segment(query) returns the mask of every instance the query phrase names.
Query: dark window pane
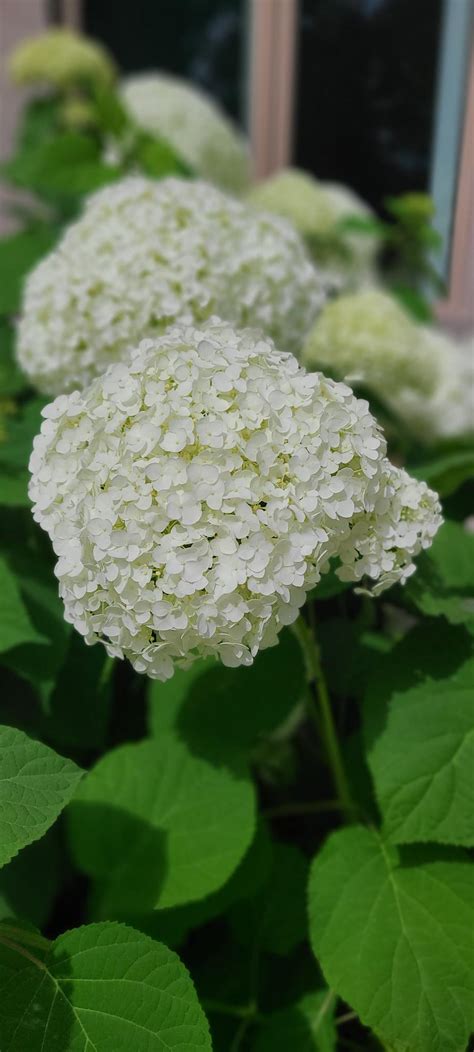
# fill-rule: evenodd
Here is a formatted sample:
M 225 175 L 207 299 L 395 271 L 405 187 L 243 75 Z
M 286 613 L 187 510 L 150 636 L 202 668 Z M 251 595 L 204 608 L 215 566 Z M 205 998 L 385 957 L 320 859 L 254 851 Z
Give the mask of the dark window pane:
M 83 0 L 83 26 L 85 32 L 103 41 L 113 53 L 121 69 L 125 72 L 155 69 L 162 69 L 191 80 L 205 89 L 219 101 L 229 114 L 237 119 L 241 116 L 243 91 L 242 76 L 246 5 L 244 0 L 118 0 L 112 5 L 109 0 Z
M 300 24 L 297 109 L 295 136 L 295 163 L 322 178 L 346 182 L 377 207 L 386 195 L 428 189 L 437 64 L 440 40 L 442 0 L 300 0 Z

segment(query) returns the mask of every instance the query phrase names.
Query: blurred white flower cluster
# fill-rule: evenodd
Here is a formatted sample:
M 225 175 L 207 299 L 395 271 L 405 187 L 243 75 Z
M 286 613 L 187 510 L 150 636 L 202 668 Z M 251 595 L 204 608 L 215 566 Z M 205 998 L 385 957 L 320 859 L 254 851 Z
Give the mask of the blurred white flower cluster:
M 90 644 L 101 639 L 110 655 L 129 658 L 136 670 L 163 680 L 198 657 L 214 654 L 227 666 L 250 665 L 259 648 L 274 644 L 281 626 L 293 622 L 309 590 L 337 557 L 340 578 L 357 581 L 370 577 L 376 593 L 413 572 L 412 556 L 429 545 L 441 521 L 437 498 L 427 487 L 388 463 L 384 438 L 365 401 L 356 399 L 348 387 L 302 369 L 292 355 L 279 353 L 271 342 L 252 331 L 237 332 L 215 317 L 202 327 L 178 324 L 159 337 L 142 341 L 127 363 L 114 364 L 84 392 L 60 396 L 44 410 L 45 420 L 32 452 L 30 493 L 35 518 L 50 535 L 58 560 L 56 569 L 67 618 Z
M 37 82 L 51 85 L 60 90 L 76 83 L 111 83 L 115 76 L 115 66 L 109 54 L 101 44 L 84 36 L 69 28 L 59 26 L 23 40 L 13 52 L 9 61 L 9 72 L 13 80 L 19 84 L 29 84 Z
M 247 141 L 208 94 L 186 81 L 165 73 L 150 72 L 132 76 L 126 79 L 121 86 L 122 99 L 130 115 L 141 128 L 168 141 L 175 150 L 197 175 L 231 192 L 242 193 L 250 183 L 250 156 Z
M 301 358 L 307 367 L 328 368 L 333 375 L 350 383 L 363 383 L 382 399 L 395 397 L 406 387 L 424 395 L 431 393 L 434 386 L 432 354 L 425 328 L 416 325 L 390 294 L 374 288 L 339 297 L 326 305 L 303 347 Z
M 290 220 L 308 243 L 316 263 L 325 269 L 327 278 L 336 290 L 361 287 L 375 280 L 375 265 L 378 242 L 374 235 L 339 228 L 341 221 L 350 218 L 366 219 L 372 216 L 370 208 L 348 187 L 329 182 L 322 182 L 305 172 L 292 168 L 281 170 L 251 190 L 248 197 L 257 206 L 281 215 Z
M 301 357 L 306 367 L 327 369 L 332 375 L 353 385 L 361 384 L 373 393 L 400 418 L 420 440 L 427 442 L 466 435 L 474 430 L 473 398 L 474 394 L 474 345 L 472 339 L 460 344 L 432 328 L 415 323 L 389 294 L 375 288 L 340 297 L 325 306 L 304 345 Z
M 203 182 L 170 178 L 159 181 L 132 176 L 89 197 L 82 217 L 68 228 L 57 248 L 36 267 L 27 281 L 18 335 L 18 356 L 20 364 L 38 390 L 52 395 L 85 385 L 113 361 L 121 358 L 144 337 L 158 335 L 173 321 L 181 317 L 201 322 L 214 313 L 237 326 L 256 326 L 271 336 L 282 350 L 298 352 L 325 299 L 324 286 L 299 237 L 289 223 L 279 217 L 260 212 Z

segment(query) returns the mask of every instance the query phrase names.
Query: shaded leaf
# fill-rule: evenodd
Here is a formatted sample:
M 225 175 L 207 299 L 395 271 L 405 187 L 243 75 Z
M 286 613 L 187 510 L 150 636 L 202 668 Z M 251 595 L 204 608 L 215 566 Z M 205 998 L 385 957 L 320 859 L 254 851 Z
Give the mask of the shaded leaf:
M 307 927 L 305 895 L 308 869 L 307 860 L 300 850 L 293 845 L 281 843 L 274 843 L 273 862 L 268 881 L 257 896 L 237 904 L 232 910 L 230 915 L 233 932 L 237 940 L 251 946 L 257 946 L 262 950 L 285 955 L 306 938 Z
M 327 1052 L 335 1052 L 337 1038 L 334 1017 L 335 996 L 331 991 L 322 990 L 306 995 L 298 1004 L 268 1016 L 262 1024 L 251 1046 L 252 1052 L 290 1052 Z

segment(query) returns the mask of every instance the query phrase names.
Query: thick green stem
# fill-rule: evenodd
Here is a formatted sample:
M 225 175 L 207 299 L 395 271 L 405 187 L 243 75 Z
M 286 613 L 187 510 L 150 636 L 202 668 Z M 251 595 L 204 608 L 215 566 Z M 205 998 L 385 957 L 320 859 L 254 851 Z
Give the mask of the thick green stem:
M 303 650 L 309 683 L 314 687 L 314 693 L 310 689 L 307 700 L 309 714 L 323 740 L 329 765 L 331 769 L 334 784 L 342 810 L 348 818 L 352 818 L 354 809 L 343 763 L 328 690 L 322 667 L 320 651 L 317 639 L 301 615 L 295 624 L 294 629 Z

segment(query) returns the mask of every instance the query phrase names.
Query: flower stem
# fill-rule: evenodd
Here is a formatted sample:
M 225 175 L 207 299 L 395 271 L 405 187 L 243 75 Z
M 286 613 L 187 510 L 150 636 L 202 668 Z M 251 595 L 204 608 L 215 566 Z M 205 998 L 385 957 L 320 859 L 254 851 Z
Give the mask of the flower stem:
M 329 694 L 322 666 L 320 650 L 316 637 L 301 615 L 293 626 L 303 651 L 309 683 L 315 691 L 308 691 L 307 701 L 309 714 L 324 742 L 327 757 L 341 809 L 349 820 L 352 819 L 354 808 L 345 771 L 333 716 Z

